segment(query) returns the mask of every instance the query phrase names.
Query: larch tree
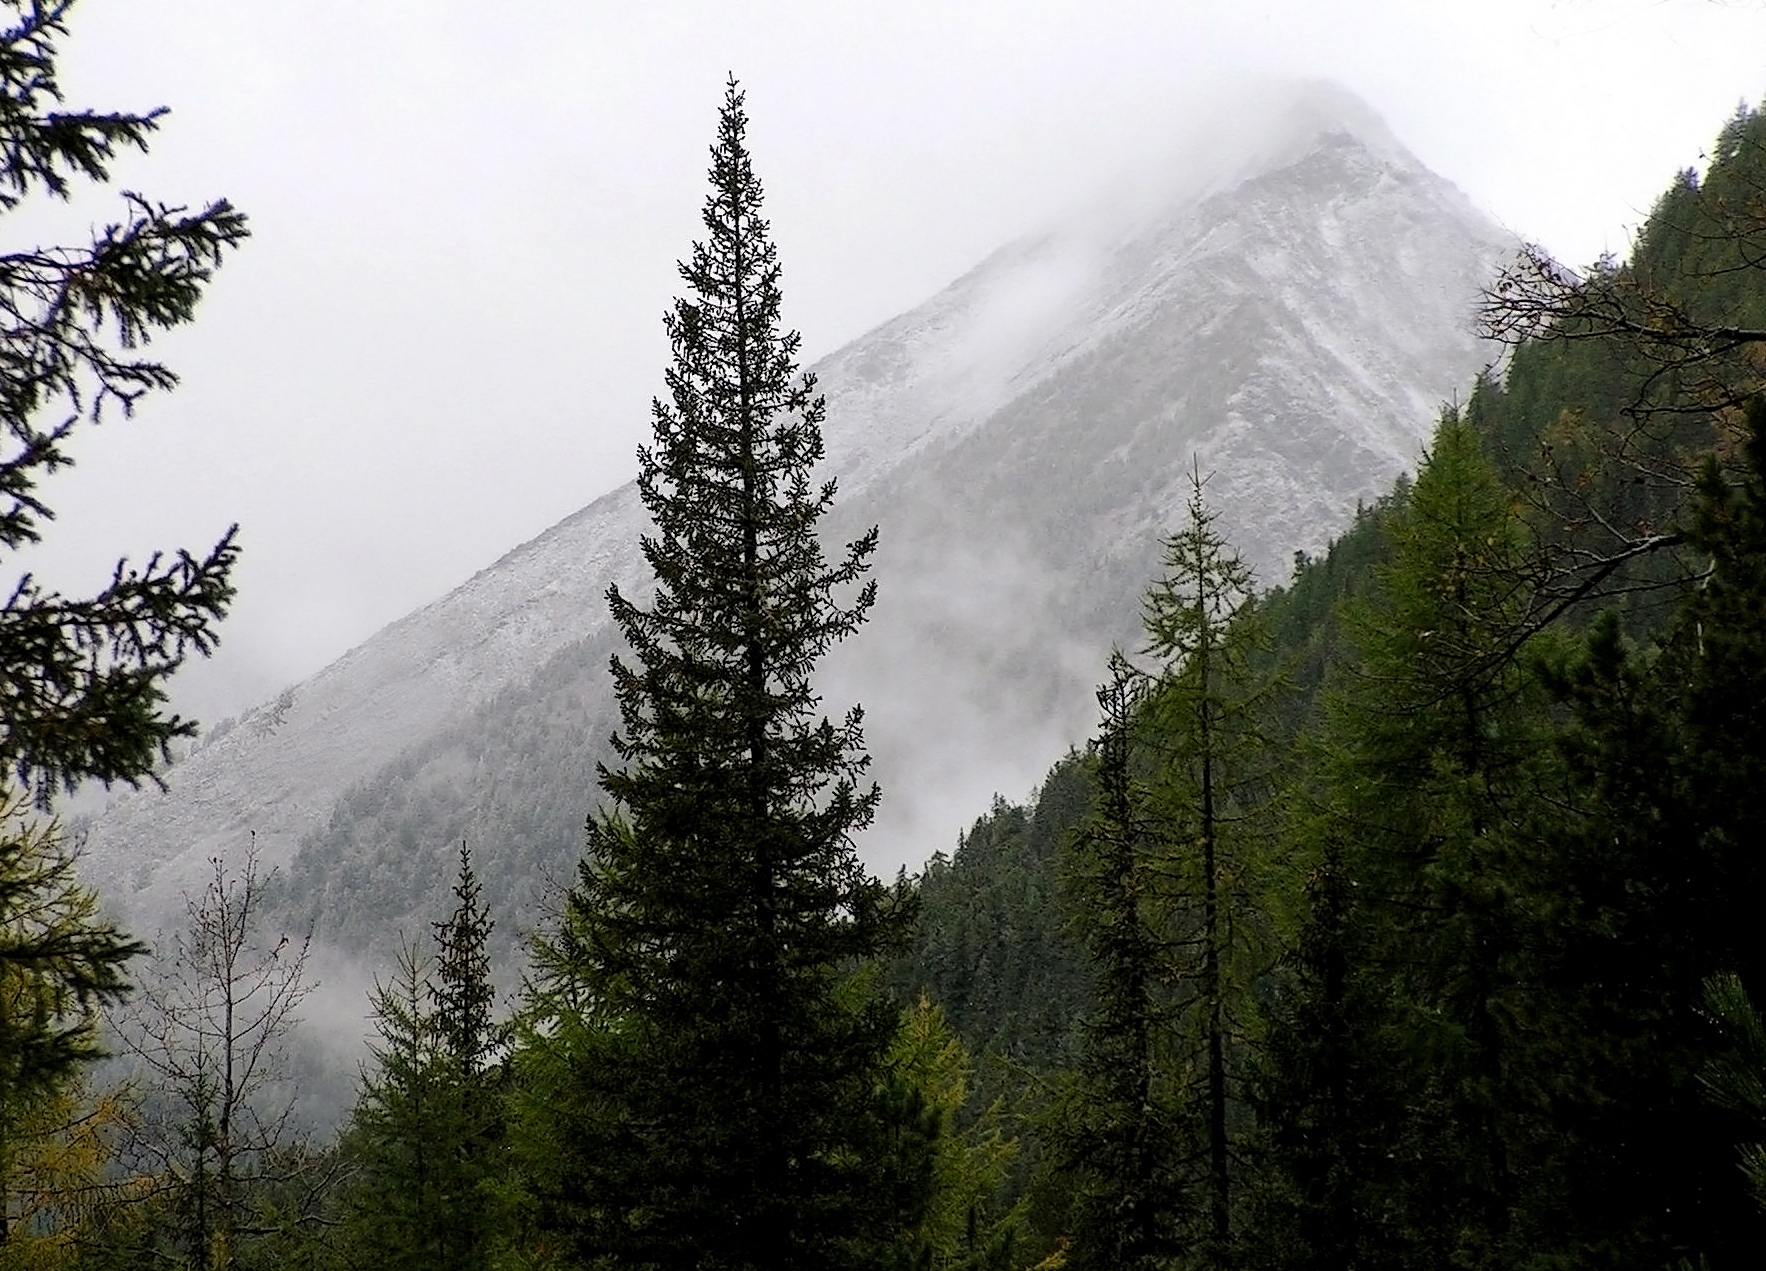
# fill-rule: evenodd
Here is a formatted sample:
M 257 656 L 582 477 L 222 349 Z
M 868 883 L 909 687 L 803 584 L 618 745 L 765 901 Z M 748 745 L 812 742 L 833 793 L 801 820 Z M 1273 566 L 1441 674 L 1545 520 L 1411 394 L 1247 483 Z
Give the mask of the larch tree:
M 1541 687 L 1522 654 L 1550 639 L 1530 631 L 1533 577 L 1525 531 L 1512 497 L 1497 480 L 1476 429 L 1448 410 L 1407 499 L 1390 516 L 1393 559 L 1377 573 L 1376 594 L 1350 617 L 1358 661 L 1335 704 L 1323 774 L 1327 807 L 1319 835 L 1342 850 L 1354 898 L 1346 929 L 1354 941 L 1352 975 L 1372 977 L 1350 990 L 1381 1002 L 1380 1037 L 1400 1039 L 1385 1073 L 1387 1093 L 1360 1092 L 1363 1111 L 1383 1107 L 1396 1121 L 1382 1127 L 1394 1167 L 1380 1205 L 1395 1258 L 1478 1266 L 1502 1265 L 1538 1234 L 1528 1226 L 1548 1210 L 1553 1189 L 1536 1180 L 1550 1151 L 1536 1107 L 1547 1067 L 1524 1027 L 1537 990 L 1535 910 L 1529 903 L 1537 849 L 1531 810 L 1553 793 L 1554 767 Z
M 819 658 L 860 626 L 876 594 L 864 577 L 877 540 L 874 529 L 828 561 L 816 534 L 836 487 L 811 480 L 822 453 L 823 402 L 797 364 L 799 336 L 780 327 L 780 270 L 746 143 L 743 96 L 732 79 L 722 105 L 703 214 L 705 236 L 679 270 L 688 290 L 664 320 L 672 350 L 667 399 L 653 405 L 653 442 L 639 451 L 639 492 L 655 526 L 641 545 L 657 584 L 648 602 L 611 588 L 608 600 L 632 653 L 611 665 L 622 724 L 600 782 L 612 803 L 589 820 L 587 849 L 548 959 L 553 997 L 577 1017 L 551 1026 L 553 1040 L 575 1039 L 555 1117 L 569 1163 L 556 1174 L 547 1210 L 580 1256 L 629 1266 L 828 1267 L 880 1246 L 867 1218 L 863 1135 L 899 1014 L 853 970 L 900 939 L 907 913 L 858 861 L 852 837 L 871 820 L 879 792 L 866 783 L 859 708 L 831 721 L 811 681 Z
M 1264 952 L 1260 896 L 1263 816 L 1271 782 L 1262 722 L 1270 697 L 1267 676 L 1254 662 L 1262 641 L 1253 604 L 1253 572 L 1220 534 L 1197 469 L 1184 523 L 1166 539 L 1162 575 L 1149 591 L 1143 608 L 1149 652 L 1164 664 L 1145 706 L 1163 876 L 1159 884 L 1168 916 L 1172 974 L 1184 988 L 1173 1016 L 1188 1052 L 1180 1063 L 1197 1076 L 1183 1095 L 1199 1162 L 1201 1238 L 1216 1260 L 1225 1257 L 1231 1238 L 1234 1175 L 1233 1108 L 1241 1102 L 1240 1078 L 1252 985 Z
M 99 916 L 98 897 L 79 882 L 75 853 L 52 823 L 39 822 L 23 795 L 0 789 L 0 1259 L 4 1259 L 12 1232 L 11 1179 L 43 1121 L 46 1107 L 63 1107 L 84 1066 L 101 1057 L 99 1007 L 119 1000 L 128 989 L 122 967 L 146 949 Z
M 299 1022 L 298 1009 L 313 987 L 306 977 L 311 935 L 270 941 L 259 928 L 266 878 L 258 870 L 255 843 L 235 876 L 217 858 L 201 896 L 186 896 L 189 929 L 172 935 L 120 1026 L 124 1047 L 138 1062 L 139 1073 L 155 1086 L 155 1107 L 134 1150 L 139 1163 L 164 1181 L 164 1196 L 174 1212 L 172 1229 L 147 1232 L 181 1250 L 190 1264 L 232 1271 L 253 1239 L 270 1233 L 257 1222 L 258 1195 L 289 1166 L 304 1174 L 313 1165 L 294 1150 L 298 1136 L 286 1054 L 290 1034 Z M 301 1211 L 292 1220 L 306 1222 L 314 1215 Z

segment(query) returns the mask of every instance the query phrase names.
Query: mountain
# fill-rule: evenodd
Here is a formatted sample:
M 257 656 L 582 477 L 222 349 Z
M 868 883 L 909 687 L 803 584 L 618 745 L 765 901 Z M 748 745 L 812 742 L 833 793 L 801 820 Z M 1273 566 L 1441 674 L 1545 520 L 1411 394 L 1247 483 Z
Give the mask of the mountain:
M 1196 465 L 1227 532 L 1270 582 L 1284 579 L 1295 551 L 1314 551 L 1416 459 L 1438 409 L 1495 356 L 1470 334 L 1475 297 L 1513 243 L 1344 92 L 1309 86 L 1272 98 L 1229 161 L 1173 182 L 1179 192 L 1093 211 L 1003 248 L 928 301 L 839 350 L 812 368 L 828 398 L 827 469 L 842 488 L 827 532 L 841 542 L 880 526 L 876 619 L 829 660 L 821 681 L 832 710 L 862 701 L 885 809 L 861 849 L 881 869 L 924 860 L 998 791 L 1025 792 L 1057 755 L 1090 731 L 1091 690 L 1111 643 L 1134 644 L 1139 602 Z M 442 909 L 453 851 L 468 839 L 506 937 L 543 919 L 547 880 L 569 879 L 613 715 L 605 664 L 618 645 L 603 598 L 609 582 L 641 595 L 643 511 L 630 485 L 602 497 L 278 698 L 213 731 L 166 774 L 169 791 L 125 792 L 84 823 L 87 874 L 144 927 L 180 912 L 179 893 L 200 887 L 210 857 L 236 857 L 254 833 L 262 861 L 280 868 L 276 902 L 284 919 L 316 918 L 321 940 L 340 950 L 385 952 L 401 927 L 415 934 Z

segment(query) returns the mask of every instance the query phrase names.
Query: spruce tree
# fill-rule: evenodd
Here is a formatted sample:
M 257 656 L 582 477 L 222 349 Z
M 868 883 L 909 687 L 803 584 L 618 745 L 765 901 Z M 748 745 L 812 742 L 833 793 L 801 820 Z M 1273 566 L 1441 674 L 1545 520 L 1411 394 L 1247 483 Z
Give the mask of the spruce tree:
M 452 1138 L 448 1066 L 443 1059 L 435 1021 L 426 1004 L 433 966 L 417 947 L 408 943 L 400 950 L 396 967 L 389 980 L 377 979 L 370 1000 L 377 1039 L 371 1043 L 372 1065 L 363 1071 L 361 1092 L 341 1141 L 355 1172 L 344 1195 L 345 1239 L 350 1246 L 371 1253 L 376 1264 L 392 1269 L 448 1265 L 434 1238 L 446 1213 L 439 1179 Z
M 15 790 L 39 804 L 85 780 L 140 782 L 195 725 L 164 712 L 166 682 L 188 654 L 210 652 L 231 599 L 236 546 L 230 530 L 211 551 L 117 562 L 108 585 L 87 597 L 62 596 L 16 566 L 0 586 L 0 1158 L 7 1152 L 9 1128 L 32 1097 L 46 1097 L 100 1053 L 93 1023 L 95 1008 L 125 994 L 124 964 L 143 949 L 98 915 L 96 898 L 76 884 L 73 856 L 53 824 L 33 824 Z M 76 431 L 130 410 L 145 394 L 175 386 L 176 374 L 141 350 L 155 333 L 188 322 L 222 257 L 248 235 L 243 215 L 222 200 L 195 212 L 124 193 L 117 218 L 83 241 L 64 245 L 16 243 L 0 252 L 0 557 L 12 561 L 39 541 L 54 514 L 41 483 L 72 460 Z M 164 113 L 71 109 L 63 99 L 56 63 L 72 0 L 0 0 L 0 221 L 12 225 L 48 201 L 69 199 L 87 183 L 103 185 L 118 155 L 145 150 Z
M 1301 928 L 1273 980 L 1266 1047 L 1256 1056 L 1248 1097 L 1258 1122 L 1259 1166 L 1244 1243 L 1253 1266 L 1279 1266 L 1288 1271 L 1335 1271 L 1347 1267 L 1396 1270 L 1406 1265 L 1388 1223 L 1386 1198 L 1396 1193 L 1395 1156 L 1382 1132 L 1402 1120 L 1390 1102 L 1399 1094 L 1389 1075 L 1396 1059 L 1380 1008 L 1381 982 L 1357 959 L 1366 948 L 1354 926 L 1369 916 L 1356 906 L 1356 883 L 1348 874 L 1343 843 L 1328 837 L 1315 848 L 1310 840 L 1329 829 L 1297 825 L 1290 846 L 1308 865 L 1303 887 Z
M 493 1017 L 495 990 L 491 978 L 489 942 L 495 926 L 482 900 L 482 888 L 472 867 L 469 847 L 462 841 L 458 876 L 453 892 L 457 906 L 447 919 L 433 924 L 437 964 L 428 990 L 443 1052 L 462 1083 L 471 1084 L 483 1075 L 501 1036 Z
M 1152 828 L 1145 780 L 1136 777 L 1135 737 L 1148 687 L 1144 676 L 1120 652 L 1111 658 L 1110 677 L 1098 691 L 1102 727 L 1092 749 L 1096 789 L 1093 813 L 1067 848 L 1064 887 L 1093 969 L 1093 1008 L 1084 1028 L 1079 1069 L 1054 1133 L 1058 1167 L 1074 1181 L 1074 1207 L 1069 1263 L 1079 1271 L 1158 1271 L 1175 1257 L 1185 1197 L 1181 1196 L 1180 1148 L 1169 1041 L 1172 956 L 1160 880 L 1160 842 Z
M 0 255 L 0 555 L 17 555 L 39 540 L 53 513 L 40 487 L 43 478 L 73 463 L 72 436 L 79 428 L 128 411 L 146 394 L 176 385 L 176 374 L 141 351 L 155 333 L 188 322 L 223 255 L 248 235 L 243 215 L 222 199 L 198 210 L 163 205 L 125 191 L 117 219 L 80 244 L 13 248 Z M 0 604 L 0 771 L 39 798 L 84 780 L 139 782 L 194 724 L 164 713 L 166 681 L 190 653 L 208 654 L 231 599 L 237 547 L 231 530 L 207 554 L 154 554 L 138 564 L 118 561 L 109 583 L 91 597 L 63 597 L 26 573 L 7 580 Z M 56 58 L 73 0 L 5 0 L 0 5 L 0 219 L 43 198 L 66 201 L 84 183 L 104 184 L 117 155 L 146 148 L 164 113 L 63 109 Z
M 852 979 L 853 967 L 897 942 L 905 916 L 857 861 L 852 836 L 870 821 L 879 793 L 865 784 L 860 710 L 825 718 L 811 676 L 822 654 L 860 625 L 876 594 L 864 577 L 877 539 L 874 529 L 828 562 L 815 532 L 836 491 L 811 479 L 822 450 L 823 401 L 796 365 L 799 337 L 780 328 L 780 271 L 746 144 L 743 96 L 731 80 L 722 107 L 703 216 L 706 235 L 679 270 L 688 290 L 664 321 L 672 346 L 667 399 L 653 405 L 653 443 L 639 450 L 639 492 L 655 526 L 641 544 L 657 585 L 648 603 L 611 588 L 608 600 L 633 656 L 611 664 L 622 723 L 600 781 L 612 804 L 590 819 L 586 853 L 549 958 L 553 1001 L 570 1004 L 553 1035 L 577 1040 L 558 1117 L 569 1162 L 546 1204 L 583 1259 L 606 1257 L 621 1265 L 793 1269 L 836 1265 L 860 1237 L 865 1167 L 852 1145 L 869 1111 L 898 1014 Z
M 454 913 L 433 925 L 433 957 L 406 948 L 391 982 L 377 984 L 371 1001 L 379 1040 L 345 1139 L 357 1172 L 346 1196 L 349 1238 L 359 1252 L 385 1267 L 469 1271 L 489 1265 L 492 1239 L 499 1216 L 490 1185 L 498 1173 L 503 1116 L 498 1074 L 491 1062 L 502 1035 L 493 1017 L 494 998 L 487 948 L 493 924 L 483 905 L 467 847 L 462 843 Z

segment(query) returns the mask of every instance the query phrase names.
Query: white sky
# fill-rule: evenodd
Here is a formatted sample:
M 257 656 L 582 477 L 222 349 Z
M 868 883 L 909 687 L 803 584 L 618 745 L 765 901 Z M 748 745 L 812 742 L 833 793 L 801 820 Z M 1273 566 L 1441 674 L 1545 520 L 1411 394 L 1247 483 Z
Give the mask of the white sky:
M 1693 163 L 1738 102 L 1766 96 L 1766 5 L 1752 0 L 522 0 L 504 6 L 424 0 L 81 0 L 63 56 L 63 81 L 73 107 L 174 109 L 150 156 L 120 165 L 117 184 L 173 203 L 227 196 L 250 214 L 255 236 L 219 275 L 196 325 L 155 346 L 186 383 L 80 446 L 80 465 L 45 490 L 61 517 L 30 564 L 69 588 L 92 589 L 120 553 L 209 545 L 232 520 L 243 523 L 242 591 L 219 658 L 189 675 L 180 702 L 212 722 L 310 672 L 629 476 L 667 354 L 659 321 L 694 233 L 723 75 L 734 70 L 749 91 L 750 135 L 786 270 L 786 314 L 813 359 L 926 297 L 1011 236 L 1043 223 L 1123 168 L 1156 171 L 1215 87 L 1269 74 L 1331 77 L 1365 97 L 1420 156 L 1511 229 L 1580 264 L 1626 239 L 1676 169 Z M 4 246 L 33 244 L 43 222 L 14 216 Z M 110 213 L 102 201 L 74 208 L 79 227 Z

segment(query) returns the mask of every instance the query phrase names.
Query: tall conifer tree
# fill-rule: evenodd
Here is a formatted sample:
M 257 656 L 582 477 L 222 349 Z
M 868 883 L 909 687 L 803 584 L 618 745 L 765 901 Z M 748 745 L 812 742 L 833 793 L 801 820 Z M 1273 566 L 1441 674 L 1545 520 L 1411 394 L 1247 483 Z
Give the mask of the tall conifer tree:
M 1253 664 L 1263 638 L 1252 601 L 1253 573 L 1222 536 L 1204 497 L 1204 478 L 1196 470 L 1185 523 L 1165 540 L 1164 574 L 1149 591 L 1144 608 L 1149 652 L 1166 663 L 1146 707 L 1158 777 L 1155 796 L 1165 845 L 1165 888 L 1178 955 L 1173 963 L 1183 985 L 1178 1020 L 1185 1069 L 1195 1074 L 1184 1098 L 1191 1111 L 1188 1133 L 1196 1148 L 1201 1240 L 1215 1266 L 1227 1257 L 1233 1209 L 1234 1142 L 1231 1109 L 1242 1097 L 1239 1085 L 1252 984 L 1264 943 L 1255 887 L 1260 881 L 1260 820 L 1267 805 L 1270 763 L 1260 723 L 1269 705 L 1269 679 Z
M 1185 1208 L 1169 1048 L 1171 952 L 1159 875 L 1159 840 L 1152 830 L 1145 781 L 1136 779 L 1135 736 L 1148 690 L 1143 675 L 1120 653 L 1111 656 L 1109 679 L 1099 688 L 1100 732 L 1093 746 L 1096 792 L 1093 813 L 1066 850 L 1064 885 L 1093 971 L 1094 1003 L 1083 1033 L 1083 1048 L 1077 1080 L 1056 1132 L 1057 1158 L 1076 1183 L 1070 1264 L 1079 1271 L 1155 1271 L 1170 1264 L 1178 1250 L 1179 1214 Z
M 1574 1233 L 1587 1242 L 1616 1233 L 1640 1266 L 1679 1262 L 1720 1269 L 1755 1264 L 1766 1227 L 1735 1164 L 1739 1145 L 1758 1138 L 1758 1126 L 1710 1103 L 1704 1084 L 1728 1069 L 1728 1043 L 1702 1009 L 1707 979 L 1721 976 L 1719 1019 L 1766 982 L 1766 949 L 1758 903 L 1766 878 L 1759 846 L 1766 833 L 1766 743 L 1760 706 L 1766 687 L 1766 401 L 1755 398 L 1745 411 L 1740 445 L 1727 468 L 1708 461 L 1684 520 L 1687 540 L 1709 565 L 1658 642 L 1639 648 L 1624 639 L 1618 614 L 1602 615 L 1561 687 L 1576 716 L 1563 745 L 1573 777 L 1573 816 L 1558 846 L 1553 883 L 1554 980 L 1567 986 L 1548 1020 L 1579 1079 L 1558 1096 L 1579 1131 L 1564 1172 Z
M 378 1039 L 346 1137 L 356 1176 L 346 1196 L 347 1234 L 357 1254 L 371 1256 L 383 1270 L 472 1271 L 489 1265 L 493 1235 L 501 1218 L 491 1186 L 502 1164 L 497 1158 L 504 1124 L 500 1074 L 491 1061 L 506 1032 L 493 1017 L 494 996 L 487 945 L 495 925 L 484 907 L 467 848 L 462 843 L 454 912 L 445 920 L 432 923 L 434 955 L 422 957 L 415 948 L 403 949 L 391 982 L 377 984 L 371 998 Z
M 902 916 L 856 858 L 852 836 L 870 821 L 879 792 L 860 783 L 867 764 L 857 707 L 837 723 L 824 716 L 810 677 L 824 652 L 859 626 L 875 597 L 866 581 L 875 530 L 828 562 L 815 532 L 835 490 L 810 478 L 822 454 L 823 401 L 796 365 L 799 336 L 780 329 L 780 272 L 746 145 L 743 97 L 732 79 L 722 107 L 703 216 L 706 235 L 679 270 L 688 290 L 664 321 L 672 346 L 667 399 L 653 405 L 654 443 L 640 450 L 639 490 L 656 528 L 641 544 L 657 585 L 647 605 L 612 588 L 608 598 L 634 658 L 612 663 L 622 722 L 615 766 L 600 771 L 613 806 L 590 819 L 587 848 L 552 954 L 553 984 L 577 1018 L 556 1035 L 576 1038 L 562 1139 L 569 1159 L 548 1204 L 580 1256 L 634 1266 L 820 1268 L 850 1261 L 864 1209 L 861 1137 L 898 1014 L 852 981 L 852 967 L 896 942 Z
M 1527 557 L 1518 516 L 1485 456 L 1476 431 L 1450 411 L 1442 419 L 1417 481 L 1388 525 L 1395 552 L 1372 601 L 1351 617 L 1360 665 L 1335 707 L 1326 777 L 1328 810 L 1318 831 L 1332 854 L 1342 848 L 1355 891 L 1336 938 L 1350 940 L 1351 976 L 1332 1011 L 1377 1000 L 1382 1014 L 1370 1052 L 1396 1037 L 1383 1093 L 1361 1085 L 1355 1095 L 1363 1124 L 1336 1121 L 1354 1136 L 1340 1151 L 1351 1160 L 1369 1129 L 1384 1136 L 1390 1160 L 1403 1164 L 1385 1183 L 1378 1231 L 1363 1235 L 1406 1265 L 1506 1266 L 1533 1237 L 1522 1217 L 1550 1187 L 1534 1183 L 1540 1147 L 1532 1114 L 1543 1075 L 1530 1072 L 1524 1028 L 1535 980 L 1525 963 L 1535 945 L 1523 892 L 1534 852 L 1526 810 L 1551 779 L 1549 734 L 1539 710 L 1540 689 L 1520 660 L 1529 608 Z M 1378 1108 L 1394 1120 L 1377 1128 L 1364 1123 Z
M 448 919 L 432 923 L 436 952 L 436 972 L 428 990 L 445 1057 L 462 1083 L 471 1084 L 481 1077 L 502 1035 L 493 1018 L 495 992 L 491 977 L 489 942 L 495 925 L 483 903 L 481 886 L 472 868 L 469 848 L 462 842 L 459 873 L 453 893 L 458 903 Z

